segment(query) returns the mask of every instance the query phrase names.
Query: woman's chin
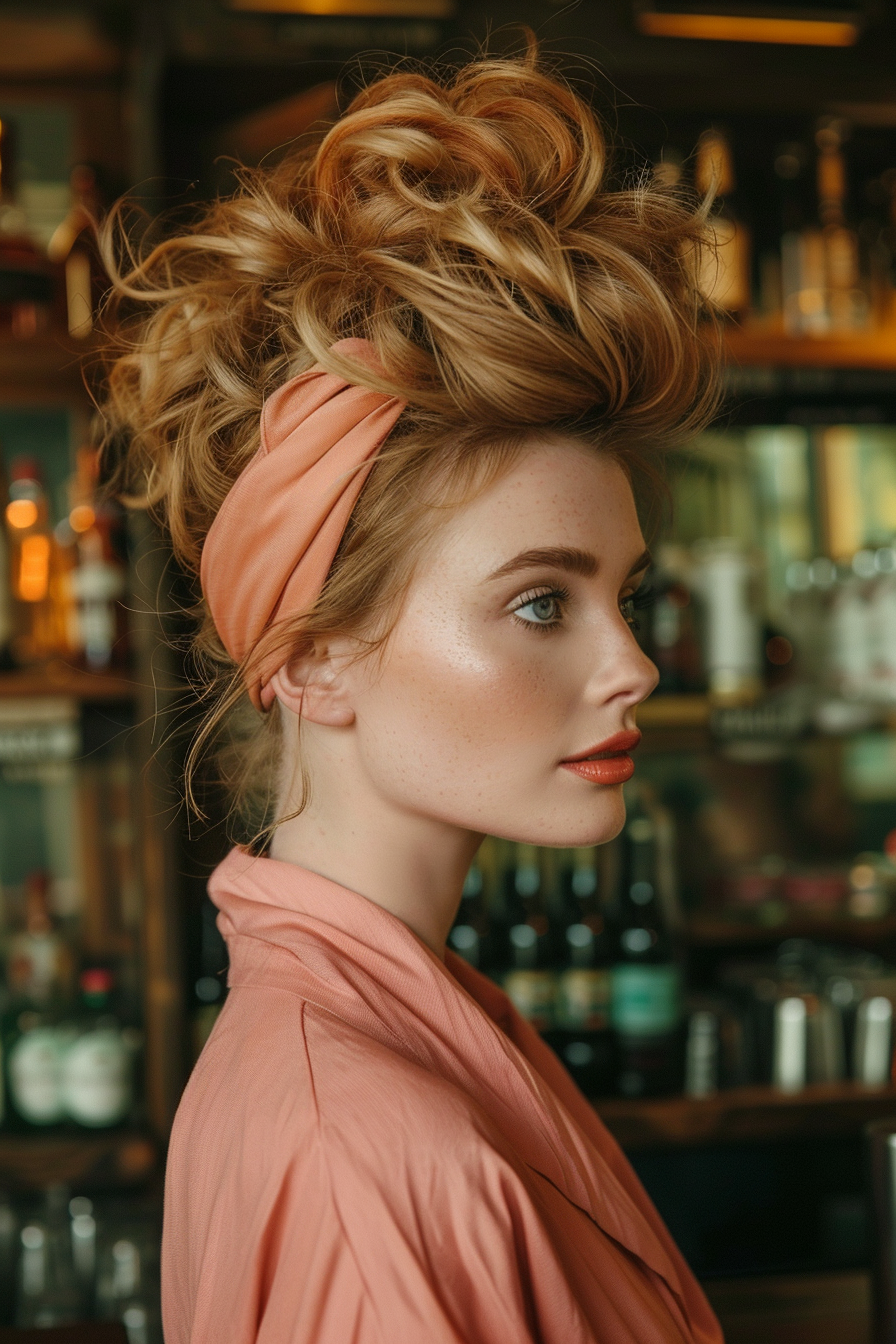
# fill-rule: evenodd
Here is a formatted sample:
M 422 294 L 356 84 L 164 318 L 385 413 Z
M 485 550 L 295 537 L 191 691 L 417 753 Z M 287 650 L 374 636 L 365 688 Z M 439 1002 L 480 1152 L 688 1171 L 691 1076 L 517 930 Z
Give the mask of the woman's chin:
M 613 840 L 620 832 L 625 822 L 626 811 L 621 785 L 602 787 L 597 803 L 586 812 L 583 808 L 564 810 L 553 815 L 542 813 L 536 818 L 525 818 L 522 812 L 500 829 L 488 829 L 486 833 L 519 843 L 555 848 L 581 848 L 599 845 Z

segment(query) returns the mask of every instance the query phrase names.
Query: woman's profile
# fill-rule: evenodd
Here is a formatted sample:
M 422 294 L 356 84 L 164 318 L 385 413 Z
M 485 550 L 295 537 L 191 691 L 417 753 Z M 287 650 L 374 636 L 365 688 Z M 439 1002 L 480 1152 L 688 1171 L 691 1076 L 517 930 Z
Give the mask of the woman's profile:
M 166 1184 L 162 1303 L 167 1344 L 642 1344 L 722 1339 L 708 1304 L 624 1157 L 561 1065 L 497 987 L 445 948 L 466 873 L 485 834 L 546 846 L 600 845 L 621 829 L 639 706 L 657 680 L 630 627 L 648 560 L 632 486 L 671 441 L 705 421 L 713 402 L 713 369 L 699 332 L 694 260 L 702 238 L 701 210 L 650 181 L 612 183 L 604 135 L 588 105 L 530 52 L 520 59 L 479 59 L 447 74 L 392 73 L 370 84 L 319 142 L 242 178 L 238 191 L 117 278 L 118 292 L 144 305 L 140 327 L 111 367 L 106 413 L 110 435 L 128 441 L 117 482 L 163 514 L 179 559 L 200 577 L 205 613 L 199 648 L 225 685 L 216 718 L 252 707 L 241 795 L 268 801 L 268 827 L 257 844 L 233 849 L 209 882 L 230 955 L 229 996 L 185 1092 L 173 1130 Z

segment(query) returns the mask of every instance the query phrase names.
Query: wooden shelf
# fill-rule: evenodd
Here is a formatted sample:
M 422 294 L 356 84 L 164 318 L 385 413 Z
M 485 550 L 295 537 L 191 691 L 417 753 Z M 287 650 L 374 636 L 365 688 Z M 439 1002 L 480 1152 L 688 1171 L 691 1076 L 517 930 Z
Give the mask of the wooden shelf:
M 0 339 L 0 398 L 18 400 L 31 397 L 57 399 L 79 393 L 86 396 L 83 371 L 85 358 L 96 355 L 97 346 L 93 339 L 80 340 L 71 336 L 65 331 L 48 331 L 28 339 L 16 339 L 6 333 Z
M 646 701 L 638 707 L 637 714 L 638 726 L 643 729 L 695 729 L 703 729 L 709 725 L 712 709 L 708 696 L 697 694 L 688 695 L 666 694 L 656 696 Z
M 896 1087 L 871 1088 L 850 1082 L 817 1085 L 792 1093 L 762 1085 L 725 1090 L 706 1098 L 694 1098 L 681 1096 L 634 1100 L 617 1097 L 597 1100 L 593 1104 L 609 1129 L 625 1149 L 660 1148 L 746 1142 L 847 1133 L 860 1130 L 866 1122 L 896 1115 Z
M 120 1130 L 106 1133 L 60 1134 L 0 1134 L 0 1188 L 45 1188 L 53 1184 L 119 1187 L 138 1185 L 148 1180 L 157 1168 L 160 1153 L 156 1141 L 143 1131 Z
M 789 918 L 777 924 L 766 925 L 723 914 L 701 913 L 688 917 L 686 928 L 688 941 L 693 945 L 709 947 L 736 946 L 761 946 L 774 944 L 789 938 L 799 937 L 854 944 L 860 946 L 877 943 L 896 937 L 896 914 L 879 919 L 859 919 L 847 917 L 807 916 L 800 918 Z
M 66 697 L 84 701 L 131 700 L 137 697 L 138 687 L 136 681 L 126 673 L 111 671 L 91 672 L 60 663 L 0 673 L 0 699 L 24 699 L 38 697 Z
M 793 1274 L 708 1281 L 703 1286 L 723 1329 L 725 1344 L 870 1344 L 872 1321 L 871 1280 L 866 1270 L 820 1274 Z
M 790 367 L 891 369 L 896 371 L 896 328 L 854 334 L 811 337 L 794 337 L 778 332 L 748 326 L 744 328 L 732 327 L 725 333 L 725 347 L 729 363 L 742 366 L 763 367 Z

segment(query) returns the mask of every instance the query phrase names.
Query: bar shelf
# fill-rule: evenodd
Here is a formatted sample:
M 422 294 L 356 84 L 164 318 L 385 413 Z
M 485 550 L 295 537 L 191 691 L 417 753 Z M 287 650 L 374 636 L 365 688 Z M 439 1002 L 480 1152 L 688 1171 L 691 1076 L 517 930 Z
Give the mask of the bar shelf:
M 6 400 L 16 401 L 36 397 L 42 400 L 65 400 L 73 394 L 85 396 L 85 379 L 84 358 L 97 353 L 97 343 L 94 338 L 78 339 L 62 329 L 49 329 L 31 337 L 15 338 L 8 334 L 0 335 L 0 395 Z
M 0 700 L 63 697 L 80 701 L 128 701 L 136 699 L 139 689 L 137 682 L 124 671 L 88 671 L 62 663 L 53 663 L 40 667 L 22 668 L 0 673 Z
M 805 938 L 851 944 L 860 947 L 877 944 L 896 937 L 896 914 L 876 919 L 864 919 L 846 916 L 836 917 L 808 916 L 801 918 L 788 918 L 778 923 L 765 924 L 719 913 L 701 912 L 690 915 L 685 926 L 689 945 L 705 947 L 727 947 L 770 946 L 790 938 Z
M 766 1086 L 749 1086 L 724 1090 L 707 1097 L 676 1096 L 645 1099 L 610 1098 L 594 1100 L 592 1104 L 614 1137 L 627 1150 L 749 1142 L 858 1132 L 869 1121 L 896 1115 L 896 1087 L 873 1088 L 854 1082 L 814 1084 L 793 1093 Z
M 783 332 L 748 325 L 744 327 L 731 327 L 725 331 L 724 347 L 728 363 L 742 367 L 829 368 L 896 370 L 896 326 L 873 331 L 813 337 L 787 335 Z
M 159 1144 L 147 1130 L 127 1128 L 103 1133 L 64 1134 L 0 1133 L 0 1188 L 42 1189 L 55 1184 L 126 1187 L 144 1184 L 159 1167 Z

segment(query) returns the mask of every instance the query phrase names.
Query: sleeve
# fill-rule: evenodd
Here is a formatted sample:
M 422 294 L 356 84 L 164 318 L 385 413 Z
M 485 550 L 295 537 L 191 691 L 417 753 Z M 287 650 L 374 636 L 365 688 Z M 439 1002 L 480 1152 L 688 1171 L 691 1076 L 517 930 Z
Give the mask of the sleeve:
M 430 1184 L 427 1199 L 407 1201 L 408 1191 L 372 1189 L 363 1172 L 343 1170 L 337 1205 L 323 1222 L 316 1219 L 313 1238 L 300 1202 L 292 1203 L 267 1257 L 271 1274 L 257 1335 L 258 1344 L 421 1344 L 544 1344 L 547 1338 L 537 1324 L 538 1310 L 525 1268 L 527 1229 L 520 1225 L 498 1179 L 487 1189 L 480 1174 L 474 1198 L 462 1178 L 451 1191 Z M 571 1344 L 581 1338 L 575 1331 L 556 1336 L 557 1344 Z

